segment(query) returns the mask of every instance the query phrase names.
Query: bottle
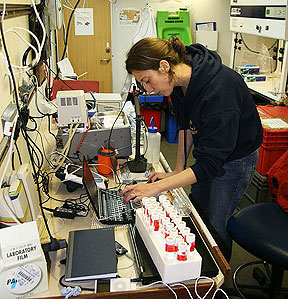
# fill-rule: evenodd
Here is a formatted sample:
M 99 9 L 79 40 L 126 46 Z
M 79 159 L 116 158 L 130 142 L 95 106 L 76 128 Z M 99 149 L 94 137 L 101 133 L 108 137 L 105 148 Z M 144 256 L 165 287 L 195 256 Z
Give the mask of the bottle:
M 169 259 L 174 259 L 175 245 L 175 238 L 171 236 L 168 236 L 165 241 L 165 246 L 166 258 Z
M 146 134 L 147 150 L 145 156 L 145 157 L 149 163 L 155 163 L 155 164 L 159 163 L 160 155 L 160 148 L 161 134 L 157 131 L 157 127 L 154 127 L 154 118 L 152 117 L 150 121 L 150 127 L 148 127 L 148 131 Z
M 186 237 L 186 243 L 188 244 L 187 248 L 188 252 L 188 256 L 193 256 L 195 248 L 195 234 L 191 233 L 189 233 Z
M 186 261 L 187 259 L 187 244 L 185 242 L 181 242 L 178 244 L 177 259 L 179 261 Z

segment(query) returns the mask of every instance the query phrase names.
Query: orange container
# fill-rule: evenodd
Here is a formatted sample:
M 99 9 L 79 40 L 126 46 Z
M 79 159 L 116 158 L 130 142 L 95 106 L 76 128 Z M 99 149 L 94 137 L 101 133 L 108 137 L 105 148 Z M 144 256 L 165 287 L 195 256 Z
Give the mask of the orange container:
M 97 169 L 99 173 L 105 176 L 108 176 L 112 174 L 114 170 L 115 172 L 116 170 L 116 153 L 114 149 L 110 149 L 106 148 L 102 145 L 100 149 L 98 151 L 98 162 Z

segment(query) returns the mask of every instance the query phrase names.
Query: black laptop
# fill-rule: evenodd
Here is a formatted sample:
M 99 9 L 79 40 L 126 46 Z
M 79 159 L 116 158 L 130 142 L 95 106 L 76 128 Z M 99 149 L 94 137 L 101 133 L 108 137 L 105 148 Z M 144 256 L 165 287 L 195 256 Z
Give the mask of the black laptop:
M 98 188 L 88 164 L 84 156 L 82 171 L 83 169 L 82 181 L 88 195 L 90 202 L 97 217 L 100 222 L 104 224 L 123 224 L 134 223 L 135 217 L 134 209 L 139 207 L 139 203 L 134 205 L 131 201 L 126 206 L 124 203 L 123 198 L 119 193 L 119 191 L 110 189 L 102 189 Z

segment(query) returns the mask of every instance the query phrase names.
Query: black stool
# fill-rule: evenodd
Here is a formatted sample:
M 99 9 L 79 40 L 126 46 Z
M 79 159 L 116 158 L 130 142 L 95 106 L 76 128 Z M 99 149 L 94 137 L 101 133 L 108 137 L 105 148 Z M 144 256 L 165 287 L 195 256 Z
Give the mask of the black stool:
M 283 279 L 284 271 L 288 269 L 288 214 L 283 211 L 277 203 L 259 203 L 247 207 L 241 210 L 229 219 L 228 224 L 228 230 L 233 240 L 239 244 L 243 248 L 247 251 L 263 261 L 267 273 L 269 280 L 269 284 L 265 287 L 265 281 L 259 282 L 264 286 L 260 287 L 267 292 L 268 296 L 267 298 L 279 298 Z M 246 266 L 260 262 L 253 262 L 240 266 L 233 275 L 233 284 L 241 298 L 246 298 L 240 290 L 240 284 L 238 287 L 236 280 L 237 273 Z M 259 271 L 255 270 L 253 274 L 259 279 Z M 272 264 L 272 270 L 270 274 L 268 264 Z

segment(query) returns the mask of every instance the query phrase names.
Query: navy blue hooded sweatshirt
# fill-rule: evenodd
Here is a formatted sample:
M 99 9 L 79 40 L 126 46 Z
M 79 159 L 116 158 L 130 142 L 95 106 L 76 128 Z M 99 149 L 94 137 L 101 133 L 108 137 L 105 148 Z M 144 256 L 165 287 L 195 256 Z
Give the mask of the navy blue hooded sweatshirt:
M 196 161 L 191 167 L 195 174 L 198 182 L 224 175 L 223 163 L 241 158 L 253 152 L 261 145 L 263 136 L 262 128 L 260 119 L 252 97 L 243 79 L 238 73 L 222 64 L 220 56 L 216 52 L 210 51 L 200 44 L 195 44 L 186 47 L 187 59 L 191 61 L 192 73 L 186 93 L 184 97 L 181 87 L 175 87 L 171 96 L 174 111 L 179 125 L 181 129 L 190 129 L 193 135 L 194 150 L 193 155 Z

